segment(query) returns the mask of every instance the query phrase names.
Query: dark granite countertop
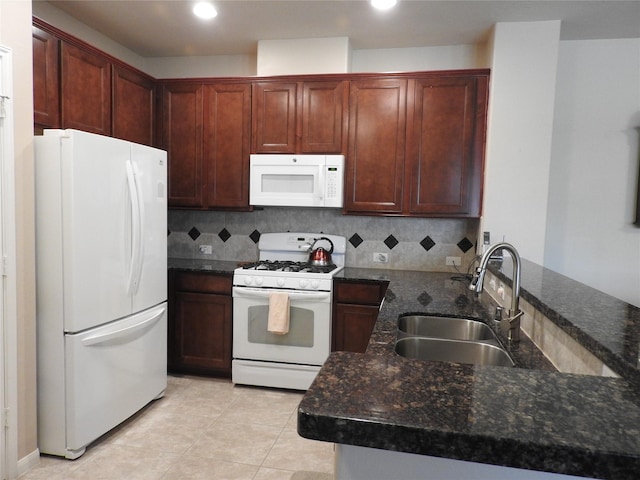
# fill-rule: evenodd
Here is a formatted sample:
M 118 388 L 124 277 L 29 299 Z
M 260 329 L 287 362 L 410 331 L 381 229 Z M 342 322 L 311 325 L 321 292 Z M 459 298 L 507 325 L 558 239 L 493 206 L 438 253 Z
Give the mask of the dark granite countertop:
M 168 257 L 168 270 L 178 270 L 209 273 L 221 275 L 233 275 L 234 268 L 237 268 L 240 262 L 234 261 L 214 260 L 192 259 L 187 259 Z
M 568 332 L 623 377 L 615 378 L 567 374 L 553 371 L 530 342 L 524 340 L 512 354 L 519 368 L 477 366 L 403 359 L 394 354 L 395 323 L 399 313 L 416 312 L 490 318 L 491 305 L 481 303 L 468 291 L 466 282 L 448 274 L 346 268 L 336 276 L 339 281 L 377 281 L 390 282 L 367 352 L 363 354 L 333 352 L 299 405 L 298 432 L 303 437 L 324 441 L 595 478 L 636 479 L 640 470 L 640 388 L 637 379 L 637 338 L 633 334 L 640 326 L 638 310 L 592 289 L 526 261 L 523 267 L 522 295 Z M 509 284 L 508 274 L 497 273 Z M 511 271 L 506 262 L 503 270 Z
M 526 260 L 522 260 L 521 297 L 525 299 L 618 374 L 626 378 L 640 382 L 640 308 L 629 304 L 588 286 Z M 499 268 L 494 265 L 491 270 L 511 286 L 512 264 L 510 257 L 506 256 L 503 263 Z

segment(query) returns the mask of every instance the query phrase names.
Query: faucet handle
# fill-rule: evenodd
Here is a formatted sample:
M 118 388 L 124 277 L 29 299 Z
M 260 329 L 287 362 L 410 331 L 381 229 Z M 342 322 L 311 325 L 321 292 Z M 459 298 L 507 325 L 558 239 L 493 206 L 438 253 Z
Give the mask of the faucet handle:
M 510 342 L 516 343 L 520 341 L 520 317 L 522 317 L 524 313 L 522 310 L 517 310 L 515 313 L 511 310 L 508 311 L 509 316 L 501 321 L 501 328 L 503 328 L 503 332 L 508 332 L 508 338 Z
M 517 310 L 513 316 L 508 317 L 509 322 L 513 323 L 514 322 L 524 315 L 524 311 L 520 310 Z M 510 316 L 513 313 L 510 309 L 509 312 Z

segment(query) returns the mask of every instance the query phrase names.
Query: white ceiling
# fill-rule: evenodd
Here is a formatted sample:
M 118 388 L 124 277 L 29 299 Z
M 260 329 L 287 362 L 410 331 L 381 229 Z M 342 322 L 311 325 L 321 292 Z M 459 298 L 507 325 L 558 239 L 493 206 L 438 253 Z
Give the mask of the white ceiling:
M 484 42 L 492 25 L 499 22 L 562 20 L 561 40 L 576 40 L 616 38 L 640 38 L 640 1 L 592 0 L 526 0 L 494 1 L 482 0 L 460 1 L 400 0 L 394 10 L 382 13 L 373 10 L 366 0 L 310 0 L 278 1 L 212 0 L 218 11 L 218 17 L 207 22 L 195 18 L 191 12 L 194 0 L 155 1 L 151 0 L 63 0 L 49 0 L 51 4 L 140 55 L 144 57 L 251 54 L 257 52 L 257 40 L 327 37 L 349 37 L 353 49 L 365 49 L 473 44 Z

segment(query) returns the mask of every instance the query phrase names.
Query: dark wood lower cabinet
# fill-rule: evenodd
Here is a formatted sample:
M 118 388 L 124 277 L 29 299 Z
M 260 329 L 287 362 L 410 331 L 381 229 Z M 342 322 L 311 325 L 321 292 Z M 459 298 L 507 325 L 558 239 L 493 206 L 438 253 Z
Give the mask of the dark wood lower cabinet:
M 173 272 L 173 276 L 170 280 L 170 317 L 168 337 L 168 368 L 170 372 L 229 377 L 231 373 L 232 333 L 232 312 L 231 277 L 195 273 Z
M 335 313 L 335 317 L 333 322 L 334 330 L 334 336 L 333 351 L 344 351 L 364 353 L 365 352 L 374 326 L 378 316 L 379 307 L 375 306 L 354 305 L 344 304 L 336 304 Z
M 387 289 L 388 283 L 384 282 L 364 283 L 356 283 L 335 281 L 334 286 L 334 300 L 332 326 L 332 351 L 346 351 L 364 353 L 369 342 L 370 337 L 378 316 L 380 305 Z

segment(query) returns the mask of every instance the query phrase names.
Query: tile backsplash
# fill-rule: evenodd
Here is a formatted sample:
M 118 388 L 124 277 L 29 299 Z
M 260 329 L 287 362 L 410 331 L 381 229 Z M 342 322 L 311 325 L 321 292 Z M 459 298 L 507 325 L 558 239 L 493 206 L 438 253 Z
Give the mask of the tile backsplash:
M 351 267 L 450 272 L 455 272 L 456 268 L 445 265 L 446 256 L 461 257 L 461 265 L 457 270 L 465 273 L 474 260 L 478 225 L 478 219 L 446 219 L 360 216 L 344 215 L 338 209 L 270 207 L 252 212 L 232 212 L 169 210 L 168 221 L 168 248 L 170 257 L 195 259 L 199 258 L 215 260 L 252 261 L 258 258 L 257 242 L 261 233 L 292 231 L 341 235 L 347 238 L 346 264 Z M 383 264 L 372 261 L 375 253 L 388 253 L 388 262 Z M 200 250 L 200 245 L 211 245 L 212 254 L 203 254 Z

